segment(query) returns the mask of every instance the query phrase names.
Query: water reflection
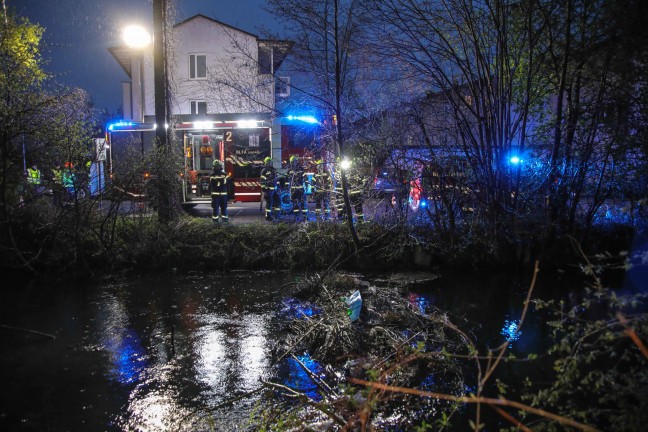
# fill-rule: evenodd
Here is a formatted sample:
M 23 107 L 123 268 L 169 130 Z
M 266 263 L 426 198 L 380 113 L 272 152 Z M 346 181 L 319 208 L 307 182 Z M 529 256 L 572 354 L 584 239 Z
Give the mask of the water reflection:
M 110 376 L 121 384 L 133 383 L 139 380 L 141 373 L 147 366 L 147 358 L 138 335 L 130 326 L 128 313 L 124 304 L 115 296 L 107 296 L 98 317 L 98 323 L 101 330 L 101 346 L 109 355 L 111 365 L 109 372 Z
M 510 320 L 506 319 L 504 325 L 500 332 L 501 335 L 504 336 L 505 340 L 511 343 L 509 346 L 510 349 L 512 346 L 512 342 L 515 342 L 519 340 L 522 332 L 517 330 L 520 324 L 520 320 Z
M 296 356 L 299 362 L 292 358 L 288 358 L 286 362 L 288 369 L 288 375 L 283 384 L 289 387 L 300 390 L 314 400 L 318 401 L 322 399 L 321 395 L 319 394 L 317 385 L 313 381 L 305 370 L 299 363 L 300 362 L 315 375 L 324 379 L 323 370 L 319 362 L 311 358 L 311 356 L 307 353 L 303 353 L 300 355 Z
M 244 392 L 258 388 L 260 378 L 280 382 L 305 392 L 314 399 L 319 399 L 318 389 L 297 361 L 288 358 L 275 367 L 271 362 L 271 344 L 281 337 L 287 319 L 308 317 L 319 313 L 311 304 L 284 298 L 285 292 L 267 287 L 281 287 L 295 278 L 285 274 L 255 273 L 213 274 L 197 273 L 189 275 L 165 275 L 98 283 L 94 286 L 48 288 L 40 292 L 17 289 L 0 291 L 0 311 L 5 321 L 13 325 L 56 333 L 57 340 L 21 339 L 3 348 L 1 378 L 8 390 L 0 420 L 15 427 L 25 417 L 32 430 L 144 430 L 153 432 L 167 430 L 234 430 L 243 428 L 257 400 L 251 397 L 221 409 L 221 404 Z M 429 313 L 432 306 L 447 311 L 454 322 L 477 338 L 479 348 L 499 346 L 504 338 L 512 338 L 516 352 L 542 352 L 538 314 L 527 314 L 522 333 L 515 332 L 526 293 L 526 283 L 498 278 L 451 277 L 438 279 L 407 296 L 412 306 L 422 313 Z M 422 375 L 421 388 L 433 390 L 444 384 L 445 376 Z M 323 367 L 305 352 L 298 358 L 316 374 L 322 377 Z M 423 340 L 406 333 L 414 346 Z M 34 393 L 57 396 L 33 400 Z M 542 293 L 544 288 L 539 282 L 536 293 Z M 426 346 L 425 350 L 439 350 L 434 346 Z M 565 285 L 553 283 L 559 289 Z
M 321 313 L 321 310 L 315 306 L 307 302 L 301 301 L 297 299 L 293 298 L 287 298 L 282 301 L 282 307 L 280 314 L 283 318 L 288 319 L 305 319 Z
M 433 301 L 433 295 L 429 293 L 427 295 L 423 295 L 419 293 L 409 292 L 408 298 L 410 305 L 417 309 L 420 313 L 424 315 L 428 313 L 428 308 Z
M 416 289 L 408 293 L 408 303 L 422 314 L 429 314 L 431 305 L 449 313 L 450 319 L 467 333 L 472 334 L 480 349 L 489 349 L 500 346 L 504 341 L 509 341 L 509 348 L 521 354 L 535 353 L 543 349 L 541 329 L 543 319 L 538 313 L 528 314 L 522 329 L 517 330 L 522 313 L 531 275 L 527 274 L 504 274 L 487 277 L 476 282 L 473 275 L 463 276 L 442 277 L 432 280 L 425 285 L 418 285 Z M 533 297 L 546 295 L 548 288 L 560 286 L 555 280 L 548 279 L 549 282 L 538 281 Z
M 172 429 L 185 430 L 202 429 L 194 423 L 201 416 L 229 431 L 232 425 L 249 416 L 250 406 L 225 409 L 207 416 L 196 411 L 196 407 L 215 406 L 239 394 L 259 387 L 261 378 L 270 379 L 272 374 L 269 341 L 275 339 L 272 309 L 267 305 L 279 303 L 278 293 L 267 293 L 267 281 L 259 278 L 256 284 L 250 283 L 250 274 L 224 277 L 220 274 L 213 284 L 205 285 L 205 278 L 188 277 L 159 281 L 155 284 L 133 282 L 107 286 L 98 310 L 94 334 L 98 337 L 97 346 L 107 354 L 106 369 L 109 377 L 127 388 L 129 395 L 120 415 L 114 421 L 123 430 L 159 431 Z M 283 284 L 282 276 L 278 276 L 277 286 Z

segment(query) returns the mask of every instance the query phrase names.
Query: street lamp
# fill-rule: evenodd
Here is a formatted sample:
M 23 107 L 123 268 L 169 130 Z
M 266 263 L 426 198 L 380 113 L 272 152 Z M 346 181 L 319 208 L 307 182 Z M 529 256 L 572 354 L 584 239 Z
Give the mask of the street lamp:
M 132 25 L 125 28 L 123 32 L 123 38 L 125 42 L 129 47 L 134 48 L 143 48 L 150 44 L 151 40 L 151 36 L 143 27 L 136 25 Z
M 123 39 L 127 45 L 132 50 L 130 54 L 131 58 L 131 97 L 129 113 L 124 112 L 125 117 L 131 118 L 138 122 L 144 122 L 144 104 L 143 97 L 144 93 L 143 64 L 143 49 L 149 45 L 151 41 L 151 37 L 147 30 L 141 26 L 135 25 L 127 26 L 123 31 Z

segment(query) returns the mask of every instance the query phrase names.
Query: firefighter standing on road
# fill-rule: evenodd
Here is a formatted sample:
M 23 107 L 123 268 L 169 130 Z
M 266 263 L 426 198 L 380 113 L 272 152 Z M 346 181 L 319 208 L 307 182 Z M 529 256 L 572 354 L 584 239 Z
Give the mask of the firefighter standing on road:
M 314 177 L 314 183 L 315 189 L 314 193 L 315 207 L 315 215 L 316 219 L 329 220 L 331 211 L 330 206 L 330 196 L 332 189 L 332 179 L 330 174 L 326 167 L 325 163 L 321 160 L 316 161 L 317 171 Z
M 296 155 L 290 156 L 290 165 L 287 174 L 290 181 L 291 195 L 293 206 L 293 214 L 296 220 L 300 219 L 300 214 L 304 216 L 307 221 L 307 209 L 304 191 L 304 177 L 305 179 L 304 169 Z
M 228 215 L 227 211 L 228 197 L 228 181 L 229 179 L 223 168 L 222 161 L 216 160 L 213 164 L 213 168 L 210 177 L 211 205 L 213 210 L 212 217 L 212 221 L 217 224 L 222 219 L 223 223 L 228 223 Z
M 372 177 L 364 174 L 359 166 L 355 166 L 350 170 L 351 164 L 347 161 L 343 161 L 339 164 L 339 176 L 336 176 L 336 197 L 338 218 L 343 219 L 346 217 L 346 209 L 344 203 L 341 175 L 341 170 L 345 170 L 345 175 L 347 180 L 350 205 L 355 214 L 357 222 L 364 222 L 364 215 L 363 211 L 364 199 L 368 186 L 368 181 Z
M 273 221 L 272 214 L 273 207 L 278 207 L 278 202 L 279 198 L 277 192 L 277 187 L 278 185 L 276 171 L 272 165 L 272 161 L 270 157 L 266 157 L 264 160 L 264 166 L 260 175 L 260 180 L 266 204 L 265 211 L 265 217 L 267 221 Z

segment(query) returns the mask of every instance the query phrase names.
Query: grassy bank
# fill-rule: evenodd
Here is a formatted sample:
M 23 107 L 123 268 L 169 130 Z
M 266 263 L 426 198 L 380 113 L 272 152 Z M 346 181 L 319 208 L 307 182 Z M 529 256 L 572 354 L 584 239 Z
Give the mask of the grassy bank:
M 582 259 L 581 255 L 628 250 L 635 230 L 625 227 L 610 227 L 587 235 L 555 233 L 548 242 L 539 229 L 495 234 L 472 225 L 450 240 L 425 225 L 363 223 L 356 226 L 361 247 L 356 250 L 346 224 L 339 223 L 215 225 L 209 220 L 185 216 L 163 225 L 154 217 L 147 216 L 124 217 L 76 209 L 59 215 L 32 212 L 5 225 L 1 264 L 5 270 L 43 274 L 65 273 L 82 275 L 116 271 L 201 270 L 267 269 L 288 270 L 324 270 L 331 268 L 362 271 L 424 269 L 457 267 L 463 269 L 484 271 L 517 266 L 529 267 L 537 258 L 543 262 L 543 267 L 564 267 L 567 263 L 576 264 Z

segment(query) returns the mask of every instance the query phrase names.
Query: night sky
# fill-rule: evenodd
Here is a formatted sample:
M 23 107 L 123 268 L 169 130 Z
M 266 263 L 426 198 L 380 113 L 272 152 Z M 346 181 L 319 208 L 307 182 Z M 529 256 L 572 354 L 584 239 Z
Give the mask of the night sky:
M 152 33 L 152 0 L 6 0 L 7 7 L 18 15 L 27 17 L 31 22 L 39 24 L 45 28 L 42 55 L 49 62 L 45 66 L 46 71 L 55 75 L 55 80 L 70 87 L 79 87 L 88 91 L 96 107 L 114 113 L 121 104 L 121 82 L 127 80 L 127 76 L 108 51 L 108 47 L 122 44 L 121 31 L 126 25 L 133 24 L 143 25 Z M 261 8 L 266 0 L 175 0 L 177 13 L 176 22 L 200 13 L 262 37 L 261 27 L 277 28 L 277 21 Z

